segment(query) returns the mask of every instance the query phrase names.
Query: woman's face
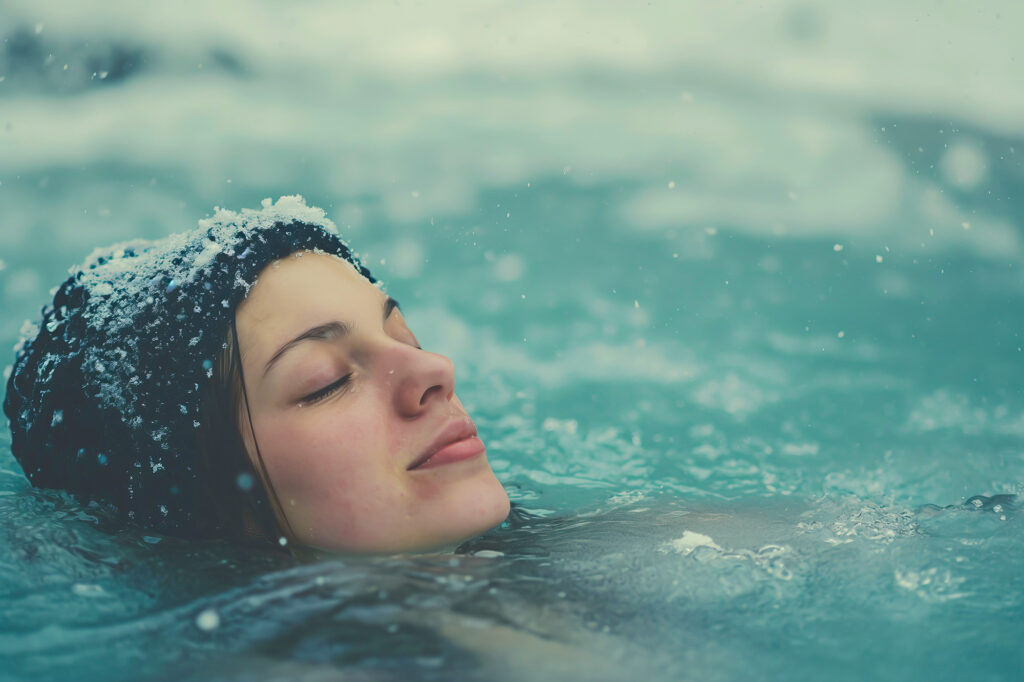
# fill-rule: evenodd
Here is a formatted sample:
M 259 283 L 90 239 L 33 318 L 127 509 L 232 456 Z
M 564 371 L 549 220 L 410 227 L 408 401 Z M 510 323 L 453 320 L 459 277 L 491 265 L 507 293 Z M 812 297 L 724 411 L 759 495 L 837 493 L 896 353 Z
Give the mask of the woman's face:
M 491 470 L 473 424 L 454 392 L 453 365 L 447 357 L 422 350 L 392 300 L 365 279 L 347 262 L 333 256 L 301 252 L 268 265 L 237 312 L 236 319 L 245 385 L 252 419 L 252 432 L 243 406 L 238 422 L 250 455 L 254 459 L 253 433 L 285 516 L 298 543 L 319 548 L 360 552 L 391 552 L 428 549 L 456 543 L 501 523 L 510 509 L 507 495 Z

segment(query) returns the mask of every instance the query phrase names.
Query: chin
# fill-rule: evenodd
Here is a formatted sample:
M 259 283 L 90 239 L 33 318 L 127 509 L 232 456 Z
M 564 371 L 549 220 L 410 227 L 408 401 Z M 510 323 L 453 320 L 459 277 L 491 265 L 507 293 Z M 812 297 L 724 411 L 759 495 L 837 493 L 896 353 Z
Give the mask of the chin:
M 426 552 L 450 549 L 499 525 L 507 518 L 510 508 L 509 496 L 496 477 L 491 474 L 483 478 L 451 485 L 444 497 L 432 501 L 422 500 L 415 508 L 416 512 L 403 517 L 406 522 L 398 523 L 392 518 L 392 525 L 366 524 L 358 535 L 332 536 L 299 540 L 303 544 L 324 551 L 347 554 L 381 554 Z M 408 519 L 419 519 L 420 523 L 409 524 Z
M 492 474 L 488 484 L 475 491 L 471 497 L 464 497 L 457 502 L 450 518 L 456 522 L 448 526 L 448 531 L 437 545 L 446 546 L 454 546 L 500 525 L 508 516 L 510 509 L 510 502 L 506 491 Z

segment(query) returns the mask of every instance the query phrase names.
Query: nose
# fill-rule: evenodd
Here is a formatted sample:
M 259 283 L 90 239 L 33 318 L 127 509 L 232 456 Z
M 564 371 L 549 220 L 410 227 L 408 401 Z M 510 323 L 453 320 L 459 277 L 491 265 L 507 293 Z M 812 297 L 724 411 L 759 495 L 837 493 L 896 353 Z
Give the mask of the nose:
M 394 386 L 394 397 L 396 410 L 404 417 L 413 418 L 426 413 L 436 403 L 443 405 L 448 403 L 454 397 L 454 367 L 452 361 L 445 356 L 410 347 L 405 345 L 397 354 L 394 371 L 397 376 Z

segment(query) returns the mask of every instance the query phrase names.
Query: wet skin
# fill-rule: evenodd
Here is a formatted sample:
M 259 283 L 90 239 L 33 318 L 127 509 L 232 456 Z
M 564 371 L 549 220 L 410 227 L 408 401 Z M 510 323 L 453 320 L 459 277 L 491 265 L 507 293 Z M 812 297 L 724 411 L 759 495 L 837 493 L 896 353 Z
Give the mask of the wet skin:
M 452 362 L 445 356 L 422 350 L 393 301 L 344 261 L 334 256 L 303 252 L 268 265 L 237 312 L 236 323 L 253 429 L 243 406 L 238 421 L 251 458 L 255 455 L 254 437 L 296 543 L 323 549 L 354 552 L 397 552 L 422 550 L 453 545 L 500 523 L 509 511 L 508 497 L 487 463 L 485 448 L 455 392 Z

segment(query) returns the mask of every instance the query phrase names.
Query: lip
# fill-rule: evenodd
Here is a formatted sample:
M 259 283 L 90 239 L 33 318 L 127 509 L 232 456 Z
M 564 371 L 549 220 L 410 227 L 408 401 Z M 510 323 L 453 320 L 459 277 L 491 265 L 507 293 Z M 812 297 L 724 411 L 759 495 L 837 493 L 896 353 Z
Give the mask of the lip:
M 441 430 L 428 447 L 423 450 L 406 469 L 410 471 L 431 468 L 469 459 L 483 453 L 485 449 L 483 442 L 477 437 L 477 430 L 472 420 L 467 417 L 462 417 L 449 423 Z

